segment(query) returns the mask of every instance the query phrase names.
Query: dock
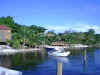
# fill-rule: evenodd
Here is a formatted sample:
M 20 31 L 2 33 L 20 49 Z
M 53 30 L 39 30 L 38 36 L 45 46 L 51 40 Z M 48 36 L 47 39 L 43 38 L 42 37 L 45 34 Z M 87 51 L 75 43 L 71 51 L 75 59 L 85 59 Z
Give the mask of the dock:
M 14 70 L 8 69 L 9 68 L 0 67 L 0 75 L 22 75 L 22 72 Z
M 88 46 L 88 45 L 76 44 L 72 44 L 69 46 L 56 46 L 44 45 L 44 47 L 49 48 L 63 48 L 67 49 L 72 48 L 87 48 Z
M 34 48 L 32 49 L 6 49 L 0 50 L 0 55 L 11 55 L 19 53 L 20 53 L 33 52 L 40 52 L 42 50 L 38 48 Z

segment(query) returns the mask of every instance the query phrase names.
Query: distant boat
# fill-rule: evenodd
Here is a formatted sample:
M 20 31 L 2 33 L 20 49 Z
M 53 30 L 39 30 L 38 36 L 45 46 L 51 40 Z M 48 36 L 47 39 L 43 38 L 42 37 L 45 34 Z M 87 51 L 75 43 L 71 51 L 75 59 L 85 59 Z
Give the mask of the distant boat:
M 56 51 L 56 49 L 48 52 L 49 55 L 56 56 L 64 57 L 69 55 L 70 53 L 70 51 L 65 52 L 64 49 L 65 48 L 58 48 Z
M 54 50 L 56 48 L 51 48 L 45 47 L 46 51 L 48 52 Z
M 45 48 L 47 52 L 56 50 L 59 51 L 57 50 L 62 50 L 63 49 L 64 51 L 64 48 L 56 46 L 49 46 L 45 47 Z

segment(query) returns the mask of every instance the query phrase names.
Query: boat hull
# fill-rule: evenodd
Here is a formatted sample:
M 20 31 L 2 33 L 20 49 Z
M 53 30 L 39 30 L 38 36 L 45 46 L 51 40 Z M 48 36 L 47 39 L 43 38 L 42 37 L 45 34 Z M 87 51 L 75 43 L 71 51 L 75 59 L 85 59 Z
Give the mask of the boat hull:
M 69 56 L 70 52 L 68 51 L 66 52 L 61 53 L 59 52 L 51 52 L 53 53 L 49 52 L 47 53 L 50 55 L 55 56 L 64 57 Z
M 54 50 L 54 48 L 46 48 L 44 49 L 48 52 Z

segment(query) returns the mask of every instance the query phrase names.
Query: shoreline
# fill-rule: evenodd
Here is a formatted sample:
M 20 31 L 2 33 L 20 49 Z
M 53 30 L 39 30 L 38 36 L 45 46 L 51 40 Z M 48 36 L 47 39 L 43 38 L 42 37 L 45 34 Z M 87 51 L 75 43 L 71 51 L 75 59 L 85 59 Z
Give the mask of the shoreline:
M 87 45 L 77 44 L 73 44 L 69 46 L 54 46 L 46 45 L 43 47 L 52 48 L 56 48 L 56 47 L 68 49 L 69 48 L 86 48 L 90 46 Z
M 87 48 L 93 47 L 95 46 L 91 46 L 79 44 L 73 44 L 69 46 L 55 46 L 45 45 L 41 45 L 41 46 L 37 48 L 33 48 L 21 49 L 16 49 L 10 48 L 6 49 L 6 48 L 0 50 L 0 55 L 11 55 L 19 53 L 23 53 L 34 52 L 41 52 L 46 48 L 59 48 L 70 49 L 74 49 Z
M 41 52 L 43 50 L 39 48 L 31 48 L 29 49 L 4 49 L 0 51 L 0 55 L 13 55 L 18 53 L 22 53 L 35 52 Z

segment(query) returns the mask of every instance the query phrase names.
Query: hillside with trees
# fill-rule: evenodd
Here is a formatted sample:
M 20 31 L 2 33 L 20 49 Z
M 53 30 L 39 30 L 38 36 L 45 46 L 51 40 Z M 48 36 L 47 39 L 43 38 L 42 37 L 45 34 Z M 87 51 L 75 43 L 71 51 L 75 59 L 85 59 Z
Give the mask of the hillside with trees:
M 28 45 L 30 47 L 36 47 L 34 46 L 42 44 L 41 40 L 43 40 L 43 36 L 42 35 L 45 31 L 46 29 L 42 27 L 34 25 L 22 25 L 15 22 L 12 17 L 8 16 L 6 17 L 1 17 L 0 20 L 0 25 L 4 25 L 8 26 L 11 30 L 12 40 L 6 42 L 9 42 L 11 46 L 13 46 L 15 48 L 20 48 L 24 46 L 22 45 Z
M 29 47 L 37 47 L 35 46 L 40 45 L 44 43 L 49 45 L 53 42 L 59 41 L 63 41 L 70 44 L 79 44 L 94 45 L 99 45 L 100 43 L 100 34 L 95 34 L 95 31 L 93 29 L 89 29 L 88 32 L 75 32 L 65 31 L 64 33 L 60 33 L 56 34 L 56 33 L 52 31 L 48 31 L 47 33 L 44 33 L 46 30 L 47 29 L 41 26 L 33 25 L 22 25 L 15 22 L 12 17 L 8 16 L 6 17 L 0 17 L 0 25 L 4 25 L 8 26 L 11 30 L 12 40 L 6 41 L 14 48 L 21 48 L 26 45 Z
M 95 34 L 95 31 L 93 29 L 89 29 L 88 32 L 72 32 L 68 31 L 63 33 L 59 33 L 57 34 L 53 32 L 52 33 L 56 35 L 52 36 L 51 36 L 46 39 L 47 40 L 51 42 L 59 41 L 63 41 L 69 44 L 78 44 L 91 45 L 95 46 L 100 45 L 100 34 Z M 49 33 L 50 33 L 50 32 L 49 31 Z M 51 39 L 53 40 L 50 40 Z

